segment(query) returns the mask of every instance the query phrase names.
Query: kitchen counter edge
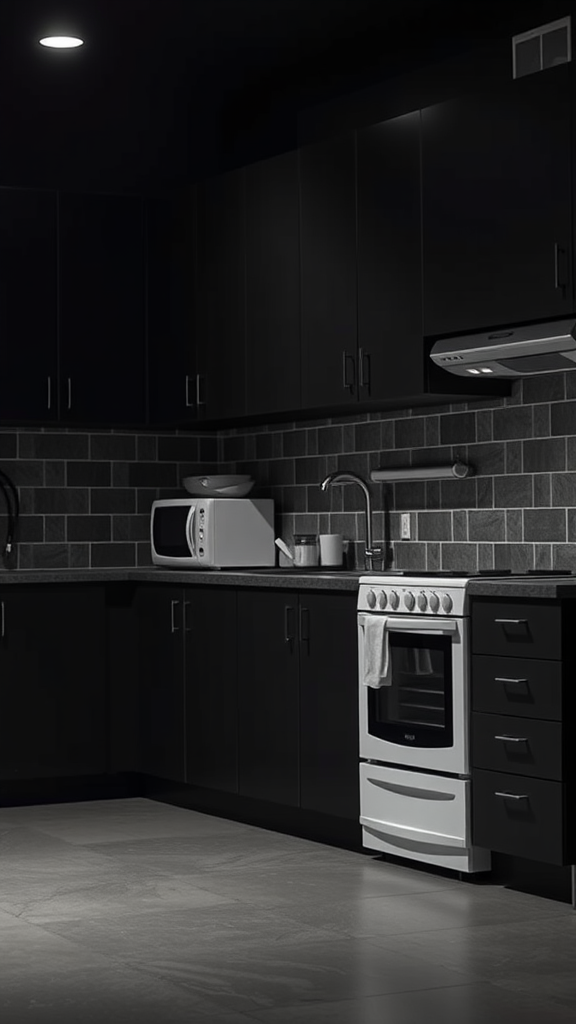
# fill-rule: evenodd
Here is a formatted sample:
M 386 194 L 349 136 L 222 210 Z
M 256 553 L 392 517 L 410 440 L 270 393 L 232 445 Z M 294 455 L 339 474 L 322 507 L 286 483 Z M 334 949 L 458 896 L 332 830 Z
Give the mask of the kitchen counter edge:
M 268 570 L 261 572 L 257 570 L 213 571 L 189 570 L 169 570 L 151 567 L 131 568 L 115 568 L 41 569 L 1 570 L 0 575 L 0 586 L 10 584 L 95 583 L 133 582 L 201 586 L 207 585 L 241 587 L 254 587 L 282 589 L 314 589 L 357 592 L 359 575 L 343 576 L 322 573 L 306 575 L 300 574 L 289 575 L 281 573 L 276 574 Z

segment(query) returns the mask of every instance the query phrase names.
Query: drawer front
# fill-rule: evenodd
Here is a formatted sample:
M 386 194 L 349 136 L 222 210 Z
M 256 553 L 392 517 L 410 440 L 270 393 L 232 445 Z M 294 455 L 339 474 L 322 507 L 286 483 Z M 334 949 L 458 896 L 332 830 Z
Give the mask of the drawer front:
M 559 604 L 539 602 L 483 602 L 475 601 L 472 610 L 472 653 L 560 660 L 562 655 L 561 648 L 561 608 Z
M 517 717 L 493 715 L 475 712 L 472 717 L 472 763 L 474 767 L 558 781 L 562 781 L 562 724 L 555 722 L 546 722 Z
M 558 865 L 565 863 L 563 822 L 564 788 L 561 783 L 520 777 L 513 775 L 475 769 L 472 775 L 472 835 L 473 843 L 493 851 Z
M 560 721 L 562 716 L 562 662 L 531 659 L 506 658 L 475 654 L 472 659 L 472 706 L 475 711 Z

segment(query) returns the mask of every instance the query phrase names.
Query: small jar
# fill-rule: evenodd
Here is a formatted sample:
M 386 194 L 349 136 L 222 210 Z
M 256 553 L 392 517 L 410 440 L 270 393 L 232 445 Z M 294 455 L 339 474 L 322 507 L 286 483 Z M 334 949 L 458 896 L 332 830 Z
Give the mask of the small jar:
M 318 566 L 319 562 L 319 547 L 317 535 L 303 535 L 294 535 L 294 563 L 296 567 L 309 567 Z

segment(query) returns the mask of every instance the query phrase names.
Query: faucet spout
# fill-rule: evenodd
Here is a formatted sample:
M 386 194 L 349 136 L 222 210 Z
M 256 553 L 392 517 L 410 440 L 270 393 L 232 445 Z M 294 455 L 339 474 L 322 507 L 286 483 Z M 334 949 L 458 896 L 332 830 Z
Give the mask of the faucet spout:
M 366 537 L 365 568 L 371 572 L 374 568 L 374 559 L 381 556 L 381 550 L 373 548 L 372 511 L 372 507 L 370 491 L 365 481 L 356 473 L 349 471 L 337 471 L 328 475 L 320 484 L 321 489 L 324 493 L 331 485 L 351 483 L 359 486 L 363 493 L 365 506 Z

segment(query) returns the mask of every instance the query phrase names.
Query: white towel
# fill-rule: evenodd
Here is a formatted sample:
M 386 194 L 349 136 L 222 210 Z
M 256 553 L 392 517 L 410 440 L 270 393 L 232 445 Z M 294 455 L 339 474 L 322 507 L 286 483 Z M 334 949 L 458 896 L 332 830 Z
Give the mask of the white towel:
M 373 615 L 366 618 L 364 624 L 364 675 L 363 684 L 377 689 L 383 686 L 390 686 L 392 682 L 391 673 L 391 663 L 388 633 L 388 616 Z

